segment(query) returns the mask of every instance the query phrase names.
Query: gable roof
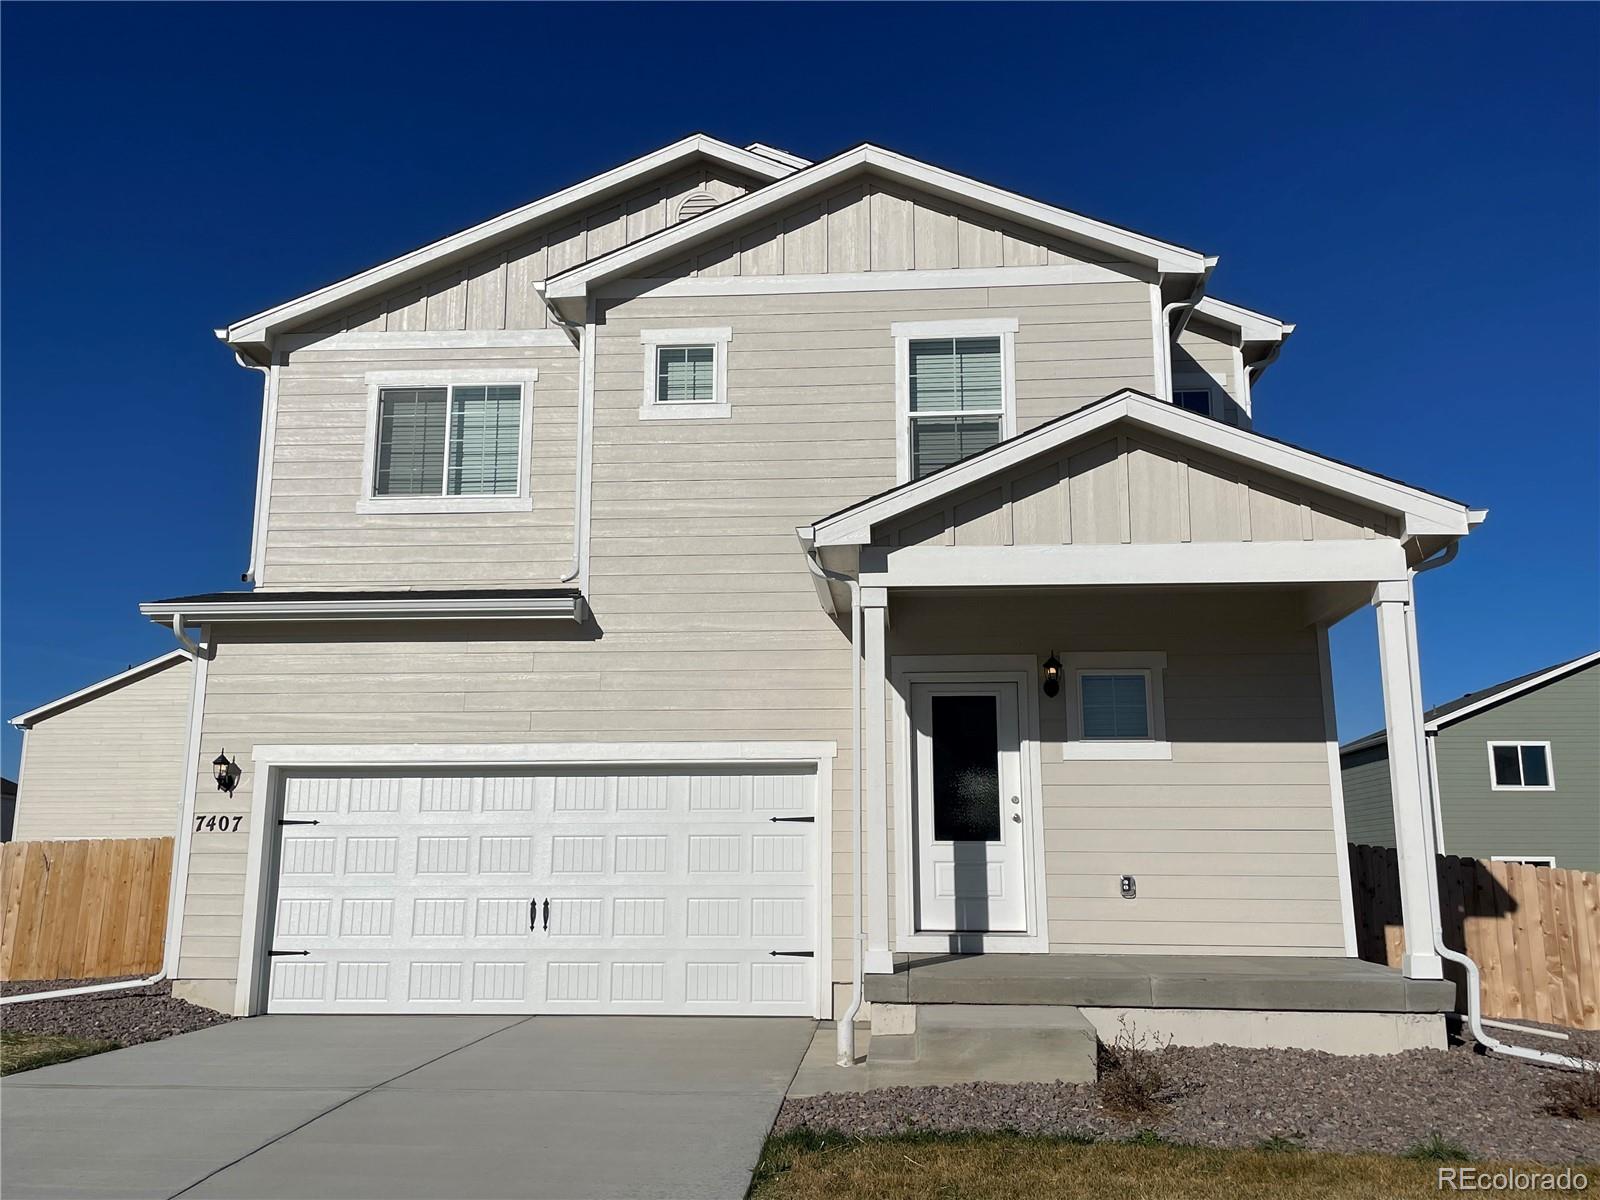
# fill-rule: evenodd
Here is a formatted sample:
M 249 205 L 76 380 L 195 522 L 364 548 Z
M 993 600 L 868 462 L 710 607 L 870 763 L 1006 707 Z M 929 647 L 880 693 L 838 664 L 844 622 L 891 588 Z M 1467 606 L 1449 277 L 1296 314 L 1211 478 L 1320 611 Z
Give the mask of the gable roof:
M 1294 331 L 1297 325 L 1206 295 L 1195 307 L 1195 315 L 1239 332 L 1242 342 L 1247 345 L 1259 343 L 1269 344 L 1285 341 Z
M 696 133 L 539 199 L 316 290 L 240 320 L 214 332 L 218 338 L 235 347 L 261 346 L 274 330 L 307 320 L 322 312 L 351 305 L 376 292 L 389 290 L 475 254 L 487 243 L 514 235 L 517 231 L 547 221 L 579 207 L 591 205 L 650 176 L 668 172 L 698 158 L 709 159 L 766 180 L 780 179 L 795 172 L 793 163 L 784 161 L 768 148 L 739 148 L 702 133 Z
M 1424 712 L 1424 727 L 1427 732 L 1435 733 L 1484 709 L 1503 703 L 1591 667 L 1600 664 L 1600 650 L 1550 667 L 1542 668 L 1464 695 Z M 1386 730 L 1379 730 L 1341 746 L 1341 754 L 1352 753 L 1386 743 Z
M 986 478 L 1118 422 L 1125 422 L 1348 498 L 1403 518 L 1404 538 L 1423 534 L 1463 536 L 1486 515 L 1465 504 L 1250 431 L 1223 424 L 1134 390 L 1126 389 L 998 443 L 982 452 L 842 509 L 801 530 L 802 538 L 822 547 L 867 544 L 874 525 L 910 512 L 977 483 Z
M 872 174 L 1007 220 L 1078 242 L 1162 272 L 1204 274 L 1210 261 L 1201 252 L 1034 200 L 866 142 L 823 161 L 798 170 L 778 182 L 725 203 L 694 222 L 668 228 L 551 277 L 546 292 L 551 301 L 575 301 L 599 284 L 638 272 L 649 265 L 679 255 L 688 245 L 706 242 L 772 211 L 800 203 L 857 175 Z
M 10 719 L 12 725 L 24 731 L 40 721 L 171 667 L 182 661 L 189 661 L 192 657 L 187 650 L 178 649 L 131 667 L 124 671 L 108 677 L 79 690 L 35 708 Z

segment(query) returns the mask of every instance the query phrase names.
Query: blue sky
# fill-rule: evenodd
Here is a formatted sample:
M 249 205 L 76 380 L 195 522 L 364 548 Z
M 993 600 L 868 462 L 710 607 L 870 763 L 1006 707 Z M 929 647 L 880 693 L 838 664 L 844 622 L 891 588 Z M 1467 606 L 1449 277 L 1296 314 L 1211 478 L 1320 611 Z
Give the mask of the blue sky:
M 6 717 L 172 647 L 171 637 L 136 616 L 139 600 L 237 585 L 247 561 L 260 386 L 211 336 L 211 328 L 409 249 L 700 128 L 739 144 L 760 139 L 815 158 L 868 139 L 1016 190 L 1222 256 L 1213 293 L 1297 321 L 1300 330 L 1256 397 L 1263 431 L 1491 509 L 1455 564 L 1422 580 L 1419 612 L 1428 703 L 1595 648 L 1600 641 L 1600 377 L 1596 357 L 1600 312 L 1600 8 L 1591 5 L 903 6 L 82 6 L 7 4 L 3 10 L 3 564 L 3 710 Z M 1372 621 L 1363 613 L 1334 630 L 1341 734 L 1360 734 L 1382 722 Z M 15 775 L 18 735 L 5 728 L 5 774 Z

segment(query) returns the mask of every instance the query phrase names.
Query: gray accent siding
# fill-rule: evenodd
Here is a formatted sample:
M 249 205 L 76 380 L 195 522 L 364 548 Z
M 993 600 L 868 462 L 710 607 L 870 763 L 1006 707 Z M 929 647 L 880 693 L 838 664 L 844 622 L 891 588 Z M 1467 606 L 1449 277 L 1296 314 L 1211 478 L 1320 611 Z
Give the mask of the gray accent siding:
M 1387 748 L 1386 743 L 1341 756 L 1342 782 L 1346 812 L 1347 836 L 1351 843 L 1395 847 L 1395 840 Z

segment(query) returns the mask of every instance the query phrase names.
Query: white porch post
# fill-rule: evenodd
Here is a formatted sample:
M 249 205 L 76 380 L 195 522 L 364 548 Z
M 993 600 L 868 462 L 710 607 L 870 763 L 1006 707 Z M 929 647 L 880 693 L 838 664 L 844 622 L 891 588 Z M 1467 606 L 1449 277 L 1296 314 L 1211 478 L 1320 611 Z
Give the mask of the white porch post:
M 893 968 L 888 929 L 888 878 L 886 704 L 886 660 L 887 588 L 862 586 L 860 593 L 862 609 L 864 650 L 863 681 L 865 715 L 864 760 L 865 775 L 866 941 L 864 968 L 867 973 L 891 973 Z
M 1442 979 L 1442 961 L 1434 950 L 1433 933 L 1439 918 L 1433 902 L 1429 874 L 1435 870 L 1434 848 L 1429 842 L 1423 806 L 1430 803 L 1425 777 L 1420 675 L 1408 627 L 1414 591 L 1409 580 L 1378 583 L 1372 600 L 1376 609 L 1393 812 L 1406 949 L 1401 968 L 1407 978 Z

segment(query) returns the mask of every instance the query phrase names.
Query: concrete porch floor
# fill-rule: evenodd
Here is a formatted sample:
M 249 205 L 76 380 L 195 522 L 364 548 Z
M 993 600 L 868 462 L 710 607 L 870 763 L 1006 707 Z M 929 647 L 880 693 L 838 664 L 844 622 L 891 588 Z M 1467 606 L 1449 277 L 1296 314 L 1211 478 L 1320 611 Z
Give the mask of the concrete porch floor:
M 1445 1013 L 1453 1010 L 1456 986 L 1447 980 L 1408 980 L 1396 969 L 1345 957 L 1097 954 L 896 954 L 893 974 L 867 974 L 865 996 L 872 1003 L 917 1004 L 1061 1005 L 1125 1008 L 1259 1010 L 1286 1012 Z

